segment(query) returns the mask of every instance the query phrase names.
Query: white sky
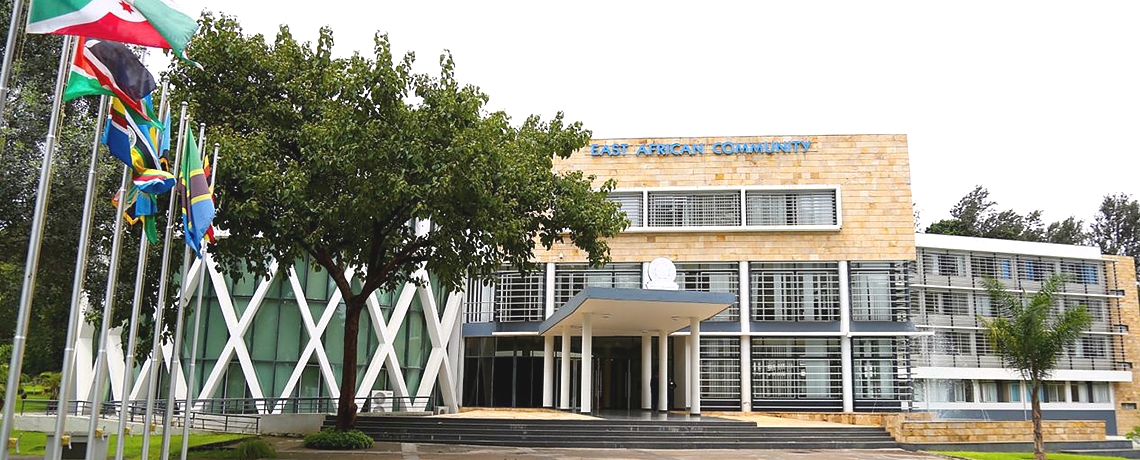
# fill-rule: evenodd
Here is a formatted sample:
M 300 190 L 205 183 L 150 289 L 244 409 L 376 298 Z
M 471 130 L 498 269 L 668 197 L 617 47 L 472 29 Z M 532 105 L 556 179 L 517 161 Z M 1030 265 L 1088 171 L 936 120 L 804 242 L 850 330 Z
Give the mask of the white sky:
M 178 0 L 187 11 L 213 10 L 237 16 L 246 31 L 275 35 L 278 24 L 287 24 L 300 40 L 314 40 L 321 25 L 333 28 L 337 54 L 371 53 L 373 32 L 388 32 L 395 51 L 415 51 L 422 71 L 436 72 L 439 52 L 449 48 L 457 63 L 457 77 L 489 94 L 491 110 L 504 110 L 520 121 L 533 112 L 548 118 L 559 110 L 593 130 L 595 137 L 861 134 L 900 133 L 909 135 L 913 193 L 922 226 L 949 216 L 948 209 L 977 184 L 986 186 L 1001 208 L 1025 212 L 1042 208 L 1046 222 L 1073 215 L 1090 222 L 1105 194 L 1124 192 L 1138 198 L 1136 147 L 1129 140 L 1140 124 L 1139 2 L 956 1 L 952 2 L 783 1 L 744 5 L 733 2 L 467 2 L 414 1 Z

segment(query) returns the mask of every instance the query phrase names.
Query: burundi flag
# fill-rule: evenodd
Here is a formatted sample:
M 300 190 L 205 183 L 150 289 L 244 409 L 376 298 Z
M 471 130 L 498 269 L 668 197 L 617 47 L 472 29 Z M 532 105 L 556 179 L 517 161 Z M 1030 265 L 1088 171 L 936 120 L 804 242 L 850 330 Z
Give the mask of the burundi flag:
M 186 243 L 200 259 L 202 257 L 201 250 L 202 241 L 212 223 L 215 211 L 210 189 L 193 133 L 188 130 L 183 151 L 183 158 L 180 173 L 180 190 L 183 200 L 183 214 L 184 236 Z
M 198 27 L 198 23 L 171 0 L 32 0 L 26 31 L 30 33 L 60 34 L 93 37 L 133 44 L 174 50 L 180 56 L 185 57 L 186 46 Z
M 80 38 L 77 52 L 74 59 L 64 97 L 65 101 L 80 97 L 94 95 L 104 95 L 115 96 L 125 105 L 149 121 L 150 117 L 140 101 L 155 90 L 155 81 L 152 75 L 134 54 L 123 44 L 111 41 L 94 39 Z

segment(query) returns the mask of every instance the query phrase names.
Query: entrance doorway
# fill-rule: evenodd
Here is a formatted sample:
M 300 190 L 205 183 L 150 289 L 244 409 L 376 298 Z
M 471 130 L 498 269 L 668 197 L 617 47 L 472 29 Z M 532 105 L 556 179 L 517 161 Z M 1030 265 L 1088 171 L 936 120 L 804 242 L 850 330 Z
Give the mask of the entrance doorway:
M 593 347 L 593 380 L 594 398 L 593 407 L 599 410 L 637 410 L 641 408 L 641 339 L 637 337 L 595 337 Z

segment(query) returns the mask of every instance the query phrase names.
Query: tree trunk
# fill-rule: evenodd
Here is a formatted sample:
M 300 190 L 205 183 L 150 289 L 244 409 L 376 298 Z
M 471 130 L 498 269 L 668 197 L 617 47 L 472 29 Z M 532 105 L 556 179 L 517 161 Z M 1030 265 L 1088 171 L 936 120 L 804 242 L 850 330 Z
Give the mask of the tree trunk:
M 1031 404 L 1034 456 L 1036 460 L 1046 460 L 1046 456 L 1044 448 L 1044 444 L 1042 422 L 1042 415 L 1040 401 L 1042 383 L 1038 380 L 1031 383 Z
M 346 314 L 344 327 L 343 348 L 343 363 L 338 406 L 336 428 L 339 432 L 354 429 L 358 407 L 355 401 L 357 362 L 357 347 L 360 318 L 367 296 L 358 295 L 346 299 Z

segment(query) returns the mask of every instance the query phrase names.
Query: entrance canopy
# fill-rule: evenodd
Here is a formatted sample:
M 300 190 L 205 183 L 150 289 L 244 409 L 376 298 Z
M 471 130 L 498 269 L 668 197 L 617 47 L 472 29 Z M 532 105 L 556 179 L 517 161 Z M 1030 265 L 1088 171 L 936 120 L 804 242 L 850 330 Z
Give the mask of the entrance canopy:
M 586 314 L 592 315 L 593 336 L 633 336 L 661 331 L 672 333 L 689 326 L 692 318 L 707 319 L 723 311 L 735 302 L 735 294 L 668 290 L 586 287 L 566 303 L 539 326 L 539 335 L 560 334 L 565 327 L 581 329 Z

